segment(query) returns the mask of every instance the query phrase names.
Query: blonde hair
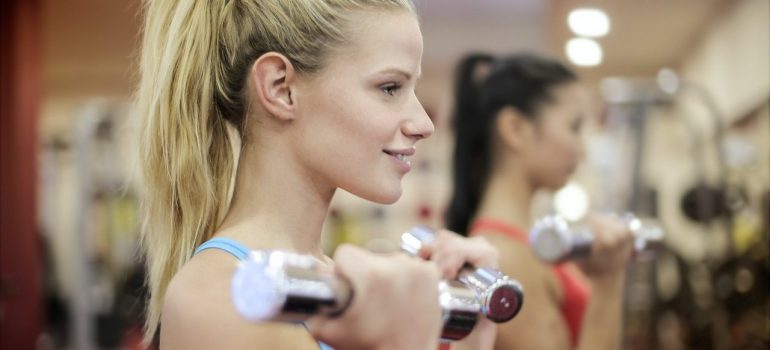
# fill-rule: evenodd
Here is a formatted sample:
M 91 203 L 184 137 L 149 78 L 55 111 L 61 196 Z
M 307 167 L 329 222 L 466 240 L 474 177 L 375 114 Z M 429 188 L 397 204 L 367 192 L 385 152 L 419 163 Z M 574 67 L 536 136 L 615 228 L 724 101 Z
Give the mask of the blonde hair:
M 241 135 L 247 111 L 246 80 L 251 64 L 262 54 L 273 51 L 285 55 L 300 74 L 310 74 L 322 68 L 330 49 L 345 43 L 348 30 L 343 30 L 353 11 L 372 8 L 415 9 L 409 0 L 149 0 L 145 4 L 145 23 L 140 66 L 141 79 L 136 94 L 137 111 L 140 118 L 140 159 L 145 189 L 142 202 L 144 216 L 142 242 L 147 261 L 150 294 L 145 329 L 145 341 L 150 342 L 158 328 L 163 300 L 168 284 L 177 271 L 190 259 L 194 249 L 213 235 L 228 209 L 230 199 L 229 194 L 236 162 L 232 144 Z M 239 136 L 227 131 L 234 126 Z

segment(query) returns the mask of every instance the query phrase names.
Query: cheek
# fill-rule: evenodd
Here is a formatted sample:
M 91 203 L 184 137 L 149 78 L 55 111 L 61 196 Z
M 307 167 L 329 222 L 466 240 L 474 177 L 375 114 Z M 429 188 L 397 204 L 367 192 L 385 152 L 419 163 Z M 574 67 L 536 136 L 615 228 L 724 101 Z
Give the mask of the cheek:
M 352 112 L 346 115 L 344 120 L 340 120 L 340 126 L 338 133 L 340 141 L 345 140 L 345 142 L 341 142 L 346 149 L 345 153 L 348 153 L 356 159 L 369 162 L 373 161 L 372 156 L 378 156 L 382 154 L 382 150 L 387 146 L 387 142 L 390 138 L 389 129 L 386 125 L 379 123 L 375 115 L 367 114 L 367 112 L 359 109 L 358 113 Z
M 562 177 L 569 174 L 574 166 L 577 158 L 577 151 L 573 137 L 565 133 L 555 133 L 543 138 L 538 156 L 539 161 L 542 165 L 541 170 L 544 177 Z
M 335 110 L 327 111 L 323 117 L 326 119 L 316 132 L 315 137 L 324 140 L 322 147 L 327 148 L 327 154 L 334 154 L 332 158 L 327 157 L 328 171 L 334 173 L 347 183 L 354 179 L 343 174 L 355 173 L 367 177 L 376 176 L 376 172 L 380 171 L 376 165 L 384 159 L 382 150 L 386 145 L 389 138 L 388 131 L 384 123 L 378 123 L 378 118 L 365 108 L 361 108 L 361 103 L 355 104 L 350 103 Z
M 368 133 L 365 121 L 366 118 L 365 111 L 360 108 L 353 103 L 348 103 L 340 101 L 344 103 L 327 103 L 314 111 L 314 118 L 319 119 L 313 124 L 318 128 L 314 131 L 317 137 L 324 138 L 336 143 L 338 147 L 344 148 L 346 152 L 350 151 L 348 148 L 351 143 L 360 142 L 363 134 Z
M 355 162 L 359 161 L 354 150 L 360 149 L 361 139 L 360 134 L 355 132 L 357 129 L 360 133 L 360 126 L 357 125 L 355 111 L 351 110 L 349 105 L 334 103 L 332 99 L 325 101 L 313 101 L 317 103 L 307 105 L 302 117 L 306 119 L 297 124 L 302 133 L 295 138 L 300 147 L 300 152 L 304 162 L 316 171 L 321 172 L 332 179 L 340 176 L 339 169 L 346 169 L 345 163 Z
M 580 142 L 579 137 L 570 130 L 565 128 L 563 128 L 555 133 L 551 139 L 551 143 L 553 146 L 553 152 L 561 159 L 567 160 L 575 158 L 579 150 Z

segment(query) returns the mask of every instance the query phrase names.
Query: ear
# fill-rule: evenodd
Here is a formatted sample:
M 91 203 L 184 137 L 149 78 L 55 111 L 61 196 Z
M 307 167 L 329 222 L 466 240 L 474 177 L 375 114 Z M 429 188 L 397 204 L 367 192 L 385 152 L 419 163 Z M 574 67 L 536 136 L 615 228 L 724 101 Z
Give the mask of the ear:
M 284 55 L 274 52 L 268 52 L 259 57 L 252 66 L 249 77 L 255 88 L 256 97 L 263 108 L 273 116 L 282 120 L 290 121 L 294 119 L 296 110 L 296 104 L 293 98 L 292 93 L 293 85 L 296 79 L 296 74 L 292 64 Z
M 499 140 L 505 148 L 514 152 L 519 152 L 531 145 L 534 134 L 534 126 L 532 122 L 516 108 L 508 106 L 499 111 L 495 122 L 496 126 L 495 130 Z

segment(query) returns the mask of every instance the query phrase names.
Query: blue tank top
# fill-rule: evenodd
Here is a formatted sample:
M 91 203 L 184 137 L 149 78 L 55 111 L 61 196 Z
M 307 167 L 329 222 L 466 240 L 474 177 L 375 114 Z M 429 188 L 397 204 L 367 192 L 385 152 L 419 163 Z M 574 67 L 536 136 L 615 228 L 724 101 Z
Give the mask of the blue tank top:
M 232 255 L 240 261 L 247 259 L 250 253 L 248 248 L 236 241 L 228 238 L 217 237 L 209 240 L 200 245 L 195 251 L 193 255 L 197 254 L 206 249 L 217 249 L 222 250 Z M 319 341 L 319 346 L 321 350 L 334 350 L 333 348 Z M 305 326 L 304 322 L 302 326 Z

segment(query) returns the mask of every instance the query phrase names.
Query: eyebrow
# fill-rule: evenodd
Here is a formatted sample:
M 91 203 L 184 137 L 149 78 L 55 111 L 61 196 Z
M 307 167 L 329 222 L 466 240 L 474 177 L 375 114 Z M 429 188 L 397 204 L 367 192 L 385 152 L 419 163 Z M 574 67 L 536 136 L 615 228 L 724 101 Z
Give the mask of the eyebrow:
M 379 72 L 379 74 L 395 74 L 404 76 L 407 80 L 411 80 L 412 76 L 413 75 L 408 72 L 398 68 L 388 68 Z M 419 80 L 422 76 L 422 72 L 420 69 L 415 80 Z

